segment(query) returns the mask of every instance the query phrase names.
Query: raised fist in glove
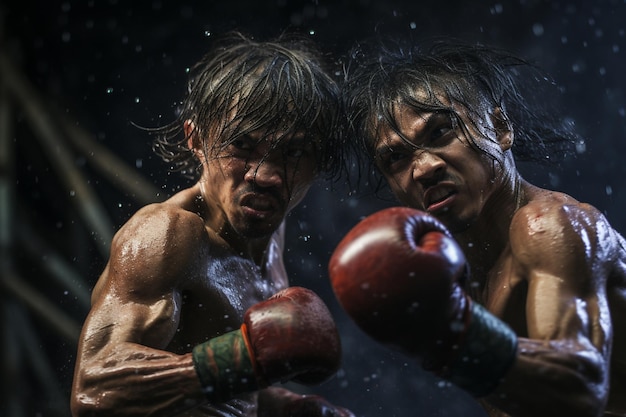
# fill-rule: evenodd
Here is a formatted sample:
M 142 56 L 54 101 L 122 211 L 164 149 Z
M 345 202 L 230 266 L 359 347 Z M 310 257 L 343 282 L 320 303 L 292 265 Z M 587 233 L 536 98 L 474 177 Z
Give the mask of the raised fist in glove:
M 516 354 L 517 338 L 507 325 L 472 301 L 462 288 L 469 271 L 463 252 L 444 225 L 427 213 L 404 207 L 395 207 L 378 212 L 361 221 L 341 241 L 331 257 L 329 268 L 331 283 L 338 300 L 345 310 L 366 333 L 379 342 L 398 348 L 412 356 L 422 357 L 425 368 L 454 382 L 477 396 L 485 395 L 492 390 L 513 362 Z
M 341 348 L 339 336 L 333 319 L 325 304 L 316 294 L 307 289 L 299 287 L 290 287 L 276 294 L 267 300 L 254 305 L 245 312 L 244 321 L 240 329 L 217 337 L 195 347 L 192 354 L 196 370 L 207 395 L 211 401 L 223 401 L 237 394 L 257 390 L 276 382 L 294 381 L 305 384 L 318 384 L 329 378 L 339 369 L 341 357 Z

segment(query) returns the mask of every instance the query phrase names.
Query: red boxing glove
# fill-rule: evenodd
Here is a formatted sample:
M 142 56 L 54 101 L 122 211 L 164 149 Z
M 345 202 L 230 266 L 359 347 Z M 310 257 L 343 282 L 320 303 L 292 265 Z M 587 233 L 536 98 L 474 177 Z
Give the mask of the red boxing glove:
M 465 299 L 450 299 L 457 282 L 465 277 L 467 267 L 463 253 L 444 227 L 434 218 L 407 208 L 392 208 L 377 213 L 364 219 L 345 236 L 332 255 L 329 268 L 332 287 L 340 303 L 346 311 L 365 332 L 380 342 L 398 347 L 412 354 L 422 351 L 427 343 L 432 339 L 451 314 L 459 315 L 452 310 L 463 309 Z M 415 335 L 413 329 L 419 329 L 419 335 Z
M 192 353 L 195 367 L 207 397 L 212 401 L 224 401 L 239 393 L 257 390 L 276 382 L 294 381 L 306 384 L 318 384 L 329 378 L 339 369 L 341 357 L 341 348 L 339 336 L 333 318 L 323 301 L 312 291 L 299 287 L 290 287 L 253 306 L 246 311 L 241 328 L 210 340 L 195 347 Z
M 323 301 L 312 291 L 301 287 L 291 287 L 276 294 L 266 301 L 256 304 L 245 312 L 243 329 L 246 328 L 251 351 L 254 352 L 255 367 L 259 376 L 268 384 L 280 381 L 285 382 L 290 380 L 309 385 L 322 383 L 333 375 L 340 368 L 341 348 L 339 336 L 333 318 Z
M 378 212 L 362 220 L 342 239 L 331 258 L 329 268 L 331 283 L 338 301 L 362 330 L 381 343 L 401 349 L 410 355 L 422 357 L 424 367 L 448 379 L 477 396 L 484 395 L 492 390 L 512 363 L 516 352 L 516 336 L 505 324 L 470 299 L 462 288 L 468 269 L 463 252 L 447 230 L 438 220 L 424 212 L 408 208 L 396 207 Z

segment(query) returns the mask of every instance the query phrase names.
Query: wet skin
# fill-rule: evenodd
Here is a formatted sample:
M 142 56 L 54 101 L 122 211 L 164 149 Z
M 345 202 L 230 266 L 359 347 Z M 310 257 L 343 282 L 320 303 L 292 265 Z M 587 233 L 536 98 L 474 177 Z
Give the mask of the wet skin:
M 490 416 L 592 416 L 605 415 L 626 416 L 626 329 L 621 320 L 626 312 L 626 243 L 598 210 L 565 194 L 538 188 L 523 180 L 516 169 L 511 151 L 514 135 L 499 110 L 486 111 L 475 128 L 466 118 L 467 131 L 454 126 L 448 115 L 439 113 L 420 114 L 399 103 L 395 115 L 402 137 L 386 126 L 377 131 L 376 162 L 399 201 L 408 206 L 426 211 L 438 217 L 450 230 L 463 248 L 471 268 L 471 278 L 466 285 L 469 294 L 512 327 L 520 338 L 516 361 L 497 390 L 481 401 Z
M 72 396 L 72 409 L 75 416 L 90 415 L 143 416 L 147 415 L 234 416 L 275 415 L 272 408 L 294 395 L 277 387 L 260 391 L 266 410 L 257 410 L 257 393 L 242 395 L 224 404 L 207 404 L 194 368 L 190 352 L 195 345 L 239 327 L 246 309 L 286 287 L 288 282 L 282 258 L 284 217 L 303 198 L 316 175 L 310 143 L 297 135 L 274 148 L 272 139 L 258 133 L 242 138 L 229 145 L 208 160 L 199 148 L 194 150 L 204 165 L 203 174 L 198 183 L 163 202 L 143 207 L 118 231 L 112 243 L 110 258 L 92 293 L 92 308 L 85 322 L 80 340 Z

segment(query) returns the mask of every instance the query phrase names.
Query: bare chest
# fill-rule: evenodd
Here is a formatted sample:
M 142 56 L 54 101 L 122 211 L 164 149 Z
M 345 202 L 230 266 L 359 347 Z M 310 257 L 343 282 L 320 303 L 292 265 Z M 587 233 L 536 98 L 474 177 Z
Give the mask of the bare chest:
M 213 260 L 198 272 L 198 276 L 193 279 L 191 283 L 182 293 L 180 308 L 180 320 L 176 334 L 172 343 L 175 348 L 182 351 L 187 351 L 196 344 L 225 333 L 239 328 L 242 322 L 245 311 L 251 306 L 268 298 L 285 287 L 285 277 L 278 276 L 270 269 L 266 272 L 252 262 L 236 257 L 225 257 Z
M 527 281 L 523 278 L 523 274 L 516 267 L 510 252 L 506 250 L 489 270 L 482 270 L 478 269 L 472 273 L 472 277 L 467 285 L 469 294 L 492 313 L 510 325 L 518 335 L 523 336 L 527 334 L 526 321 L 526 315 Z

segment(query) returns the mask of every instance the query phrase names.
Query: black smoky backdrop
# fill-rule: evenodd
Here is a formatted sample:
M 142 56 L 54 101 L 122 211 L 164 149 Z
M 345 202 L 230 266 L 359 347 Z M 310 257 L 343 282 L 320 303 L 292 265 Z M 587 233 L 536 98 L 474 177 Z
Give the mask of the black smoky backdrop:
M 626 2 L 622 0 L 581 1 L 497 0 L 488 1 L 262 0 L 235 1 L 6 0 L 0 4 L 0 232 L 1 254 L 2 391 L 0 414 L 8 417 L 69 416 L 69 393 L 75 357 L 77 332 L 86 314 L 90 290 L 106 262 L 109 237 L 143 204 L 162 200 L 190 183 L 177 174 L 167 174 L 167 166 L 152 154 L 149 135 L 135 126 L 156 127 L 172 120 L 186 86 L 186 70 L 205 53 L 209 38 L 234 28 L 263 39 L 289 29 L 298 29 L 317 41 L 323 49 L 341 58 L 356 41 L 378 34 L 420 38 L 436 35 L 452 36 L 507 48 L 537 63 L 555 78 L 562 92 L 558 100 L 587 141 L 576 158 L 556 166 L 522 168 L 525 176 L 539 185 L 563 190 L 598 207 L 621 233 L 626 232 L 626 194 L 624 152 L 626 101 L 622 80 L 626 70 Z M 323 297 L 335 316 L 343 339 L 344 365 L 335 378 L 314 389 L 293 388 L 322 394 L 331 401 L 352 409 L 359 417 L 396 416 L 485 416 L 469 395 L 421 371 L 414 361 L 379 345 L 362 334 L 339 307 L 328 282 L 327 265 L 331 252 L 344 234 L 363 216 L 394 203 L 343 183 L 332 185 L 319 181 L 302 204 L 289 216 L 286 264 L 293 284 L 312 288 Z

